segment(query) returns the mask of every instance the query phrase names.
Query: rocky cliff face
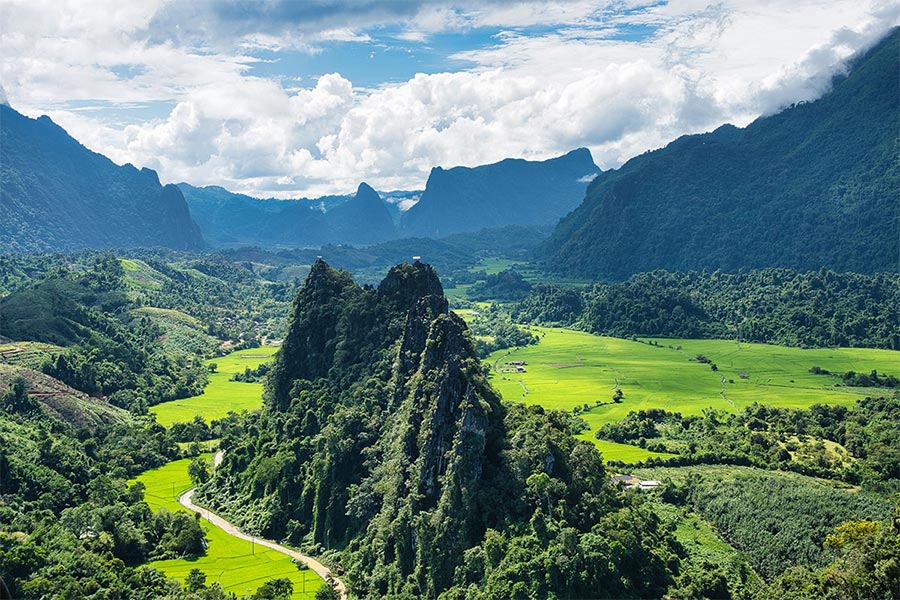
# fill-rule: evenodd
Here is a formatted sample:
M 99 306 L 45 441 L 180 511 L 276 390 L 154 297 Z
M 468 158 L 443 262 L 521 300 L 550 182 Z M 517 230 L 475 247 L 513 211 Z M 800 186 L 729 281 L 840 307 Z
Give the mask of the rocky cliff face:
M 663 537 L 642 527 L 640 535 L 610 533 L 611 539 L 655 539 L 649 546 L 599 556 L 594 528 L 615 531 L 620 525 L 599 525 L 604 516 L 620 508 L 595 446 L 571 437 L 569 415 L 501 402 L 483 373 L 465 322 L 449 310 L 434 268 L 421 263 L 397 265 L 377 288 L 357 286 L 347 275 L 318 260 L 297 299 L 294 318 L 268 382 L 269 403 L 262 414 L 247 416 L 242 427 L 230 429 L 221 442 L 229 450 L 210 483 L 200 490 L 201 501 L 227 514 L 247 529 L 303 546 L 335 549 L 351 592 L 359 598 L 462 598 L 484 589 L 487 598 L 514 597 L 525 581 L 534 589 L 526 597 L 662 597 L 667 580 L 644 566 L 662 564 L 653 554 Z M 541 574 L 502 565 L 507 545 L 515 563 L 525 554 L 544 552 L 558 531 L 564 532 L 566 563 L 577 566 L 548 583 L 545 576 L 550 559 L 528 560 Z
M 269 377 L 267 394 L 271 413 L 280 421 L 303 420 L 297 431 L 310 431 L 319 441 L 291 467 L 302 472 L 303 488 L 286 501 L 285 513 L 308 518 L 308 534 L 318 542 L 333 546 L 361 534 L 385 542 L 379 553 L 364 552 L 364 560 L 410 574 L 427 550 L 431 566 L 420 574 L 422 590 L 445 588 L 461 551 L 475 543 L 483 531 L 478 503 L 484 501 L 477 491 L 485 486 L 485 473 L 497 473 L 504 408 L 482 373 L 465 321 L 450 311 L 436 271 L 424 262 L 394 266 L 376 289 L 356 285 L 346 272 L 336 271 L 321 260 L 315 263 L 295 303 L 293 321 Z M 420 518 L 428 512 L 440 525 L 434 530 Z M 281 524 L 272 522 L 267 527 L 277 531 Z M 229 455 L 239 461 L 240 450 Z M 398 538 L 398 528 L 408 530 Z
M 366 537 L 386 541 L 369 557 L 377 569 L 397 567 L 416 577 L 418 588 L 433 597 L 450 583 L 450 576 L 464 550 L 477 543 L 483 533 L 483 503 L 487 499 L 478 492 L 493 487 L 491 476 L 499 471 L 499 451 L 504 411 L 499 399 L 482 374 L 463 319 L 447 311 L 444 299 L 429 296 L 420 300 L 410 315 L 402 342 L 396 394 L 402 398 L 386 429 L 394 434 L 383 439 L 382 447 L 386 460 L 372 476 L 373 486 L 397 491 L 385 495 L 379 514 L 371 523 Z M 400 591 L 376 585 L 372 592 L 389 595 Z M 409 539 L 398 539 L 394 533 L 398 529 L 408 532 Z

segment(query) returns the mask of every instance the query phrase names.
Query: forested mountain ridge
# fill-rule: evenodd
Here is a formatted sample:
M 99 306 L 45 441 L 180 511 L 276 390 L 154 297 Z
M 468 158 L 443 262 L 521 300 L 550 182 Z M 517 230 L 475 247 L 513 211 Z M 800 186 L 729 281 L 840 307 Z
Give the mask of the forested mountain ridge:
M 118 166 L 107 158 L 84 147 L 46 116 L 35 119 L 25 117 L 7 105 L 0 104 L 0 248 L 2 252 L 65 251 L 84 248 L 136 247 L 161 246 L 186 250 L 201 249 L 204 244 L 198 228 L 192 220 L 181 192 L 173 185 L 162 186 L 155 172 L 147 168 L 139 170 L 130 165 Z
M 475 167 L 435 168 L 431 171 L 422 198 L 401 217 L 402 234 L 409 236 L 440 237 L 456 233 L 512 225 L 550 225 L 578 205 L 590 180 L 600 171 L 594 163 L 589 150 L 580 148 L 559 157 L 544 161 L 529 161 L 518 159 L 507 159 L 497 163 Z
M 198 188 L 181 182 L 178 186 L 184 194 L 193 216 L 207 240 L 217 246 L 300 247 L 307 247 L 328 244 L 372 244 L 395 238 L 397 234 L 389 209 L 379 196 L 368 184 L 361 183 L 355 195 L 290 200 L 262 199 L 234 193 L 216 186 Z
M 504 404 L 486 380 L 464 321 L 449 310 L 436 272 L 422 263 L 395 266 L 377 288 L 357 286 L 346 272 L 336 271 L 320 260 L 315 263 L 295 303 L 292 324 L 268 377 L 265 411 L 243 429 L 224 437 L 225 461 L 201 492 L 203 502 L 230 515 L 246 528 L 312 549 L 326 550 L 346 568 L 344 579 L 358 597 L 407 598 L 512 598 L 516 589 L 530 597 L 563 596 L 660 597 L 673 579 L 678 560 L 671 536 L 650 513 L 611 487 L 595 446 L 572 438 L 566 414 Z M 538 555 L 534 564 L 521 563 L 522 551 Z M 546 577 L 542 564 L 566 563 Z M 622 540 L 613 548 L 608 535 Z
M 818 100 L 793 106 L 775 115 L 761 117 L 742 130 L 727 124 L 711 133 L 681 137 L 664 148 L 634 158 L 618 170 L 604 172 L 590 185 L 583 204 L 562 220 L 542 251 L 548 268 L 571 275 L 620 279 L 642 271 L 757 268 L 771 266 L 865 272 L 896 271 L 900 265 L 896 236 L 900 222 L 900 164 L 897 159 L 897 123 L 900 118 L 900 66 L 897 59 L 900 34 L 895 28 L 890 35 L 851 64 L 848 73 L 834 78 L 832 89 Z

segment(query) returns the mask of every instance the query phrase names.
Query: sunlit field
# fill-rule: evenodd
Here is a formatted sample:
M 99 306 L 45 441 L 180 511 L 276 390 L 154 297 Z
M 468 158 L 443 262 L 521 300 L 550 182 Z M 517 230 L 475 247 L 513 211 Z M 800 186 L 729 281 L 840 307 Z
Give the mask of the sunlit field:
M 288 556 L 267 548 L 231 536 L 204 520 L 203 525 L 207 533 L 208 548 L 206 555 L 195 560 L 177 559 L 151 562 L 149 566 L 159 569 L 169 576 L 183 581 L 192 569 L 197 568 L 207 575 L 206 583 L 220 582 L 226 591 L 241 595 L 252 593 L 265 582 L 271 579 L 285 577 L 294 583 L 293 600 L 311 600 L 324 581 L 311 570 L 300 571 Z M 193 487 L 187 472 L 188 465 L 191 459 L 181 459 L 144 473 L 135 479 L 146 485 L 145 500 L 153 510 L 164 508 L 170 511 L 187 510 L 179 505 L 177 498 L 183 492 Z M 212 454 L 205 454 L 205 458 L 209 460 Z
M 216 372 L 209 374 L 209 382 L 203 394 L 195 397 L 167 402 L 151 407 L 150 411 L 156 415 L 159 423 L 167 427 L 173 423 L 190 421 L 197 415 L 202 416 L 207 422 L 224 417 L 231 411 L 239 413 L 245 410 L 253 410 L 262 407 L 262 384 L 229 381 L 233 374 L 244 371 L 248 367 L 252 369 L 269 360 L 279 348 L 270 346 L 236 351 L 224 357 L 213 358 L 207 363 L 215 363 L 217 367 Z
M 553 409 L 571 410 L 576 406 L 589 406 L 582 416 L 592 428 L 580 436 L 594 441 L 608 459 L 635 461 L 653 454 L 639 448 L 595 440 L 592 431 L 604 424 L 622 419 L 631 411 L 656 408 L 696 415 L 707 407 L 734 412 L 755 402 L 780 407 L 803 408 L 816 403 L 850 405 L 857 399 L 879 392 L 869 388 L 842 387 L 838 376 L 825 376 L 808 373 L 813 365 L 840 375 L 849 370 L 900 375 L 900 352 L 870 349 L 804 349 L 720 340 L 682 340 L 662 339 L 635 341 L 593 335 L 566 329 L 533 327 L 542 340 L 536 346 L 497 351 L 486 359 L 492 368 L 491 381 L 506 400 L 519 400 Z M 718 371 L 695 359 L 699 353 L 717 365 Z M 518 373 L 509 361 L 526 361 Z M 612 401 L 617 388 L 623 393 L 620 404 Z

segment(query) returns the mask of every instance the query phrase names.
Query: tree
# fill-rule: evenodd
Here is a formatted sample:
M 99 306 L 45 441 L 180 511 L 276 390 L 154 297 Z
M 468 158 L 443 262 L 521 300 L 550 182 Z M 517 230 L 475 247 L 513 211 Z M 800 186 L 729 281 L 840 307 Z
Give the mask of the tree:
M 10 412 L 26 412 L 36 407 L 36 403 L 32 400 L 28 394 L 28 383 L 23 377 L 16 377 L 11 384 L 10 388 L 2 398 L 2 405 L 7 408 Z
M 553 516 L 552 507 L 555 501 L 565 495 L 566 489 L 564 481 L 551 477 L 545 473 L 533 474 L 527 478 L 526 485 L 529 495 L 537 501 L 544 500 L 547 514 Z
M 195 485 L 200 485 L 209 480 L 210 473 L 207 461 L 200 457 L 197 457 L 192 460 L 188 467 L 188 473 L 191 480 Z
M 192 568 L 185 580 L 185 589 L 190 592 L 196 592 L 205 588 L 206 574 L 199 569 Z
M 293 593 L 293 583 L 287 578 L 277 578 L 266 582 L 258 588 L 252 598 L 255 600 L 288 600 Z
M 322 584 L 316 592 L 315 596 L 315 600 L 338 600 L 339 596 L 336 590 L 331 586 L 327 584 Z

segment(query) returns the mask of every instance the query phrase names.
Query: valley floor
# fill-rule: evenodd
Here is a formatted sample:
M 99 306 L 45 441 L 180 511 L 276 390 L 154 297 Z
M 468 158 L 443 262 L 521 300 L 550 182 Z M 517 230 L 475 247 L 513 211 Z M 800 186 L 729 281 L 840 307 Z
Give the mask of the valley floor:
M 324 581 L 317 570 L 328 571 L 324 567 L 299 570 L 293 561 L 301 554 L 271 542 L 247 536 L 216 515 L 200 507 L 185 504 L 193 487 L 188 472 L 189 459 L 181 459 L 141 474 L 136 480 L 145 484 L 145 500 L 153 510 L 164 508 L 170 511 L 189 509 L 198 512 L 212 526 L 206 527 L 208 546 L 206 555 L 196 560 L 177 559 L 153 562 L 149 565 L 162 571 L 169 576 L 184 581 L 192 569 L 199 569 L 207 575 L 207 583 L 220 582 L 226 591 L 241 595 L 251 593 L 266 581 L 277 578 L 288 578 L 294 585 L 292 600 L 311 600 Z M 229 381 L 231 376 L 248 368 L 255 368 L 270 358 L 278 348 L 263 347 L 239 351 L 208 361 L 217 365 L 216 372 L 210 374 L 210 382 L 203 395 L 165 403 L 151 407 L 159 422 L 166 426 L 176 422 L 189 422 L 197 415 L 208 421 L 226 416 L 228 412 L 257 409 L 262 406 L 262 384 Z M 212 453 L 201 455 L 209 461 Z
M 738 343 L 729 340 L 673 339 L 644 339 L 636 341 L 600 336 L 563 328 L 530 327 L 541 341 L 533 346 L 497 351 L 486 360 L 491 366 L 491 382 L 506 400 L 517 400 L 551 409 L 571 411 L 577 406 L 586 409 L 580 415 L 592 429 L 579 435 L 597 444 L 605 459 L 632 462 L 659 455 L 637 447 L 593 439 L 593 433 L 599 426 L 621 420 L 631 411 L 659 408 L 688 415 L 699 414 L 707 407 L 734 413 L 754 402 L 778 407 L 803 408 L 815 404 L 852 405 L 857 399 L 885 393 L 878 389 L 840 386 L 840 377 L 811 374 L 808 369 L 817 366 L 833 373 L 877 371 L 884 374 L 900 375 L 900 351 L 847 348 L 804 349 L 761 344 Z M 701 355 L 716 364 L 717 370 L 696 358 Z M 622 391 L 621 402 L 612 401 L 617 389 Z

